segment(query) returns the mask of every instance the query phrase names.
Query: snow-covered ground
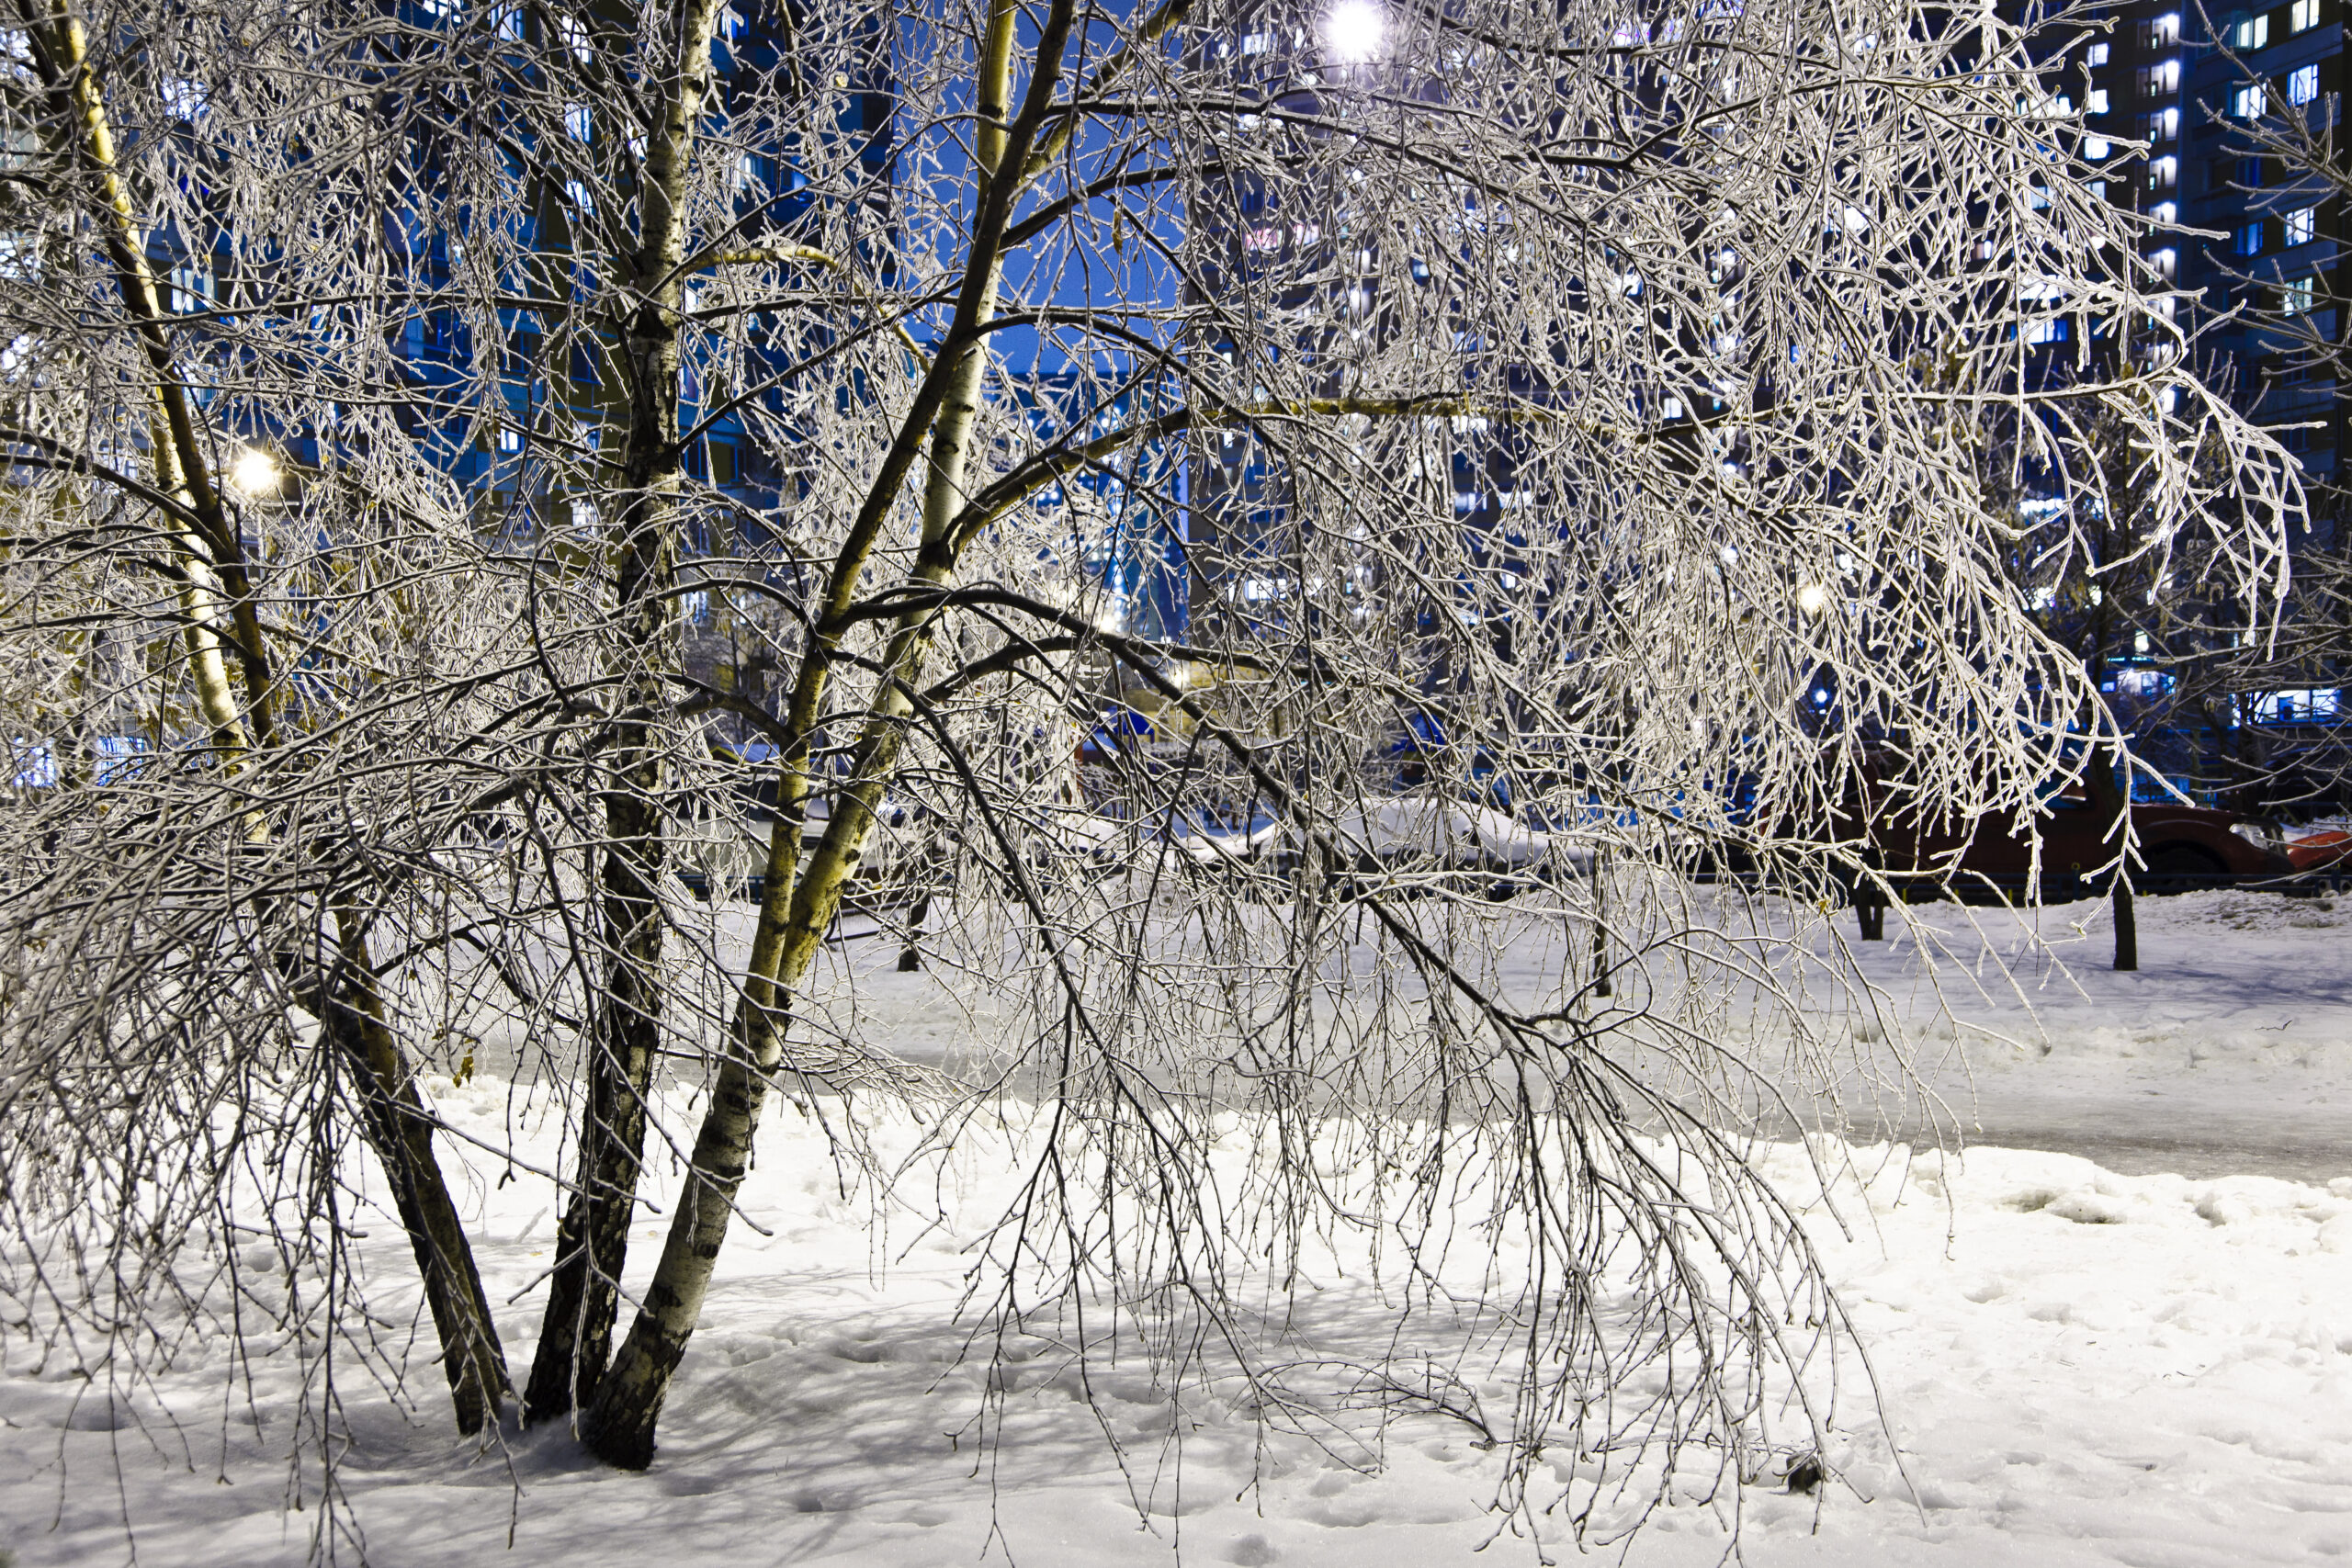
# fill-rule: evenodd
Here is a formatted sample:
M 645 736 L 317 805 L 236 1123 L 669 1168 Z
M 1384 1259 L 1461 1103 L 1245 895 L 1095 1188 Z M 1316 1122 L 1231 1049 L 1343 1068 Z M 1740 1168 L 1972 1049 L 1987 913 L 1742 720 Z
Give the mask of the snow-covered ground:
M 2141 969 L 2115 972 L 2110 908 L 2099 901 L 2022 913 L 1946 905 L 1914 907 L 1908 918 L 1952 950 L 1939 972 L 1952 1017 L 1924 1026 L 1938 1006 L 1922 973 L 1917 942 L 1889 920 L 1886 944 L 1855 943 L 1867 971 L 1924 1034 L 1958 1035 L 1966 1051 L 1920 1058 L 1971 1142 L 2086 1153 L 2116 1171 L 2213 1176 L 2262 1174 L 2320 1181 L 2352 1174 L 2352 897 L 2299 900 L 2252 892 L 2217 891 L 2137 901 Z M 1923 1131 L 1914 1116 L 1883 1131 L 1914 1138 Z M 2007 977 L 1977 955 L 2003 954 Z M 2023 938 L 2030 931 L 2049 950 L 2037 955 Z
M 2085 924 L 2068 980 L 2044 962 L 1952 1009 L 1975 1086 L 1939 1057 L 1946 1098 L 1991 1138 L 2096 1147 L 2108 1167 L 2062 1153 L 1972 1145 L 1964 1156 L 1861 1147 L 1837 1219 L 1821 1204 L 1802 1148 L 1774 1149 L 1768 1172 L 1801 1205 L 1874 1364 L 1901 1468 L 1858 1404 L 1830 1460 L 1850 1483 L 1813 1499 L 1747 1488 L 1744 1551 L 1750 1563 L 2199 1565 L 2352 1558 L 2352 910 L 2246 895 L 2205 894 L 2142 904 L 2143 971 L 2109 972 L 2103 914 L 2087 905 L 2040 915 L 2044 936 Z M 1014 1340 L 1000 1371 L 1001 1441 L 976 1447 L 988 1349 L 967 1359 L 954 1319 L 973 1229 L 998 1212 L 1012 1179 L 998 1144 L 962 1139 L 943 1225 L 869 1230 L 865 1204 L 838 1194 L 819 1130 L 786 1110 L 772 1121 L 743 1201 L 767 1235 L 738 1227 L 664 1424 L 655 1469 L 639 1476 L 598 1470 L 560 1434 L 533 1434 L 484 1456 L 453 1439 L 431 1367 L 411 1369 L 423 1408 L 409 1418 L 361 1381 L 348 1383 L 343 1483 L 375 1563 L 947 1562 L 1345 1564 L 1535 1561 L 1536 1547 L 1487 1511 L 1498 1462 L 1450 1416 L 1404 1416 L 1363 1449 L 1274 1433 L 1205 1393 L 1171 1399 L 1141 1365 L 1097 1378 L 1098 1421 L 1052 1345 Z M 309 1551 L 317 1508 L 284 1513 L 296 1369 L 284 1354 L 255 1362 L 254 1404 L 225 1395 L 228 1348 L 197 1347 L 154 1395 L 119 1404 L 62 1365 L 31 1376 L 14 1337 L 0 1337 L 0 1543 L 25 1565 L 123 1561 L 128 1519 L 142 1564 L 296 1562 Z M 495 1184 L 495 1168 L 476 1173 L 482 1261 L 494 1301 L 521 1292 L 543 1266 L 553 1226 L 543 1183 Z M 920 978 L 885 981 L 862 1002 L 863 1024 L 922 1055 L 949 1055 L 968 1022 L 943 1012 Z M 1634 1564 L 1712 1564 L 1724 1549 L 1721 1499 L 1662 1511 L 1630 1550 Z M 1916 939 L 1865 949 L 1862 962 L 1920 1032 L 1956 1032 L 1917 988 Z M 1921 908 L 1960 964 L 2017 940 L 2013 915 Z M 1313 1315 L 1327 1337 L 1379 1321 L 1369 1279 L 1336 1272 L 1318 1281 Z M 503 1136 L 503 1086 L 482 1078 L 438 1096 L 453 1122 Z M 511 1357 L 526 1362 L 538 1299 L 523 1294 L 502 1318 Z M 388 1280 L 406 1273 L 400 1239 L 385 1225 L 368 1245 Z M 1557 1521 L 1545 1550 L 1575 1554 Z

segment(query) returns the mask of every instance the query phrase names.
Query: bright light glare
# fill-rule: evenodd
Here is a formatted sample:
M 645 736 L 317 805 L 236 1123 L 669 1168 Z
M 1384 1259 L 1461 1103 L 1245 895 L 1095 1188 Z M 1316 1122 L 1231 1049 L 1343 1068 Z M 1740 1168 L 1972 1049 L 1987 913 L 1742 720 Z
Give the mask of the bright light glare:
M 280 470 L 277 460 L 267 452 L 254 448 L 243 448 L 231 464 L 230 481 L 235 489 L 247 496 L 259 496 L 275 492 L 279 483 Z
M 1385 17 L 1379 6 L 1369 0 L 1344 0 L 1329 13 L 1325 29 L 1327 39 L 1335 55 L 1342 61 L 1359 62 L 1371 60 L 1380 52 L 1385 34 Z
M 1827 596 L 1824 588 L 1815 584 L 1806 584 L 1800 588 L 1796 595 L 1796 604 L 1805 615 L 1818 617 L 1827 607 Z

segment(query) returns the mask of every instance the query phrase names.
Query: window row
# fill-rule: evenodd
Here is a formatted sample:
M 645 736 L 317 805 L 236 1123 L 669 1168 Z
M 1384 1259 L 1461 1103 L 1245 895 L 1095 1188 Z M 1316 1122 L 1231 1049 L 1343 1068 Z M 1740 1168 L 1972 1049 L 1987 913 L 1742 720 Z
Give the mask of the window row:
M 2235 118 L 2246 119 L 2259 118 L 2274 107 L 2271 97 L 2273 84 L 2262 79 L 2234 86 L 2232 92 L 2230 112 Z M 2287 74 L 2281 88 L 2286 107 L 2300 108 L 2319 98 L 2321 89 L 2318 62 L 2296 68 Z
M 2221 33 L 2230 50 L 2242 53 L 2267 48 L 2271 39 L 2270 14 L 2265 12 L 2252 15 L 2241 15 L 2225 22 Z M 2321 17 L 2321 0 L 2292 0 L 2286 9 L 2286 35 L 2291 37 L 2307 31 L 2319 24 Z
M 2276 222 L 2258 220 L 2246 223 L 2236 229 L 2233 247 L 2236 254 L 2245 257 L 2257 254 L 2269 248 L 2286 248 L 2309 243 L 2316 238 L 2317 208 L 2308 207 L 2282 213 Z

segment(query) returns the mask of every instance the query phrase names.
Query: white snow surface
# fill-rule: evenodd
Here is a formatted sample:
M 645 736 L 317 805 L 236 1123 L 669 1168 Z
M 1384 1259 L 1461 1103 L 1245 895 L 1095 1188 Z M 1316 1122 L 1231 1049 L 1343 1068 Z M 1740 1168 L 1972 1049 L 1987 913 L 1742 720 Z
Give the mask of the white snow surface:
M 1960 965 L 2014 944 L 2020 919 L 2070 938 L 2071 981 L 2044 961 L 1940 1016 L 1920 998 L 1918 935 L 1862 953 L 1903 1015 L 1964 1045 L 1977 1100 L 1952 1059 L 1934 1063 L 1964 1122 L 2030 1122 L 2053 1142 L 2123 1120 L 2130 1176 L 2067 1153 L 1855 1146 L 1841 1195 L 1825 1206 L 1803 1145 L 1774 1145 L 1765 1168 L 1806 1220 L 1876 1370 L 1886 1426 L 1850 1402 L 1828 1461 L 1843 1480 L 1807 1498 L 1764 1482 L 1744 1489 L 1742 1553 L 1751 1564 L 2120 1564 L 2154 1568 L 2352 1559 L 2352 909 L 2247 895 L 2207 894 L 2142 903 L 2143 972 L 2108 972 L 2102 912 L 2088 905 L 2024 917 L 1947 907 L 1909 911 Z M 1459 1420 L 1419 1413 L 1320 1445 L 1274 1431 L 1201 1389 L 1172 1399 L 1141 1364 L 1096 1375 L 1092 1413 L 1059 1350 L 1041 1339 L 1006 1343 L 1000 1441 L 974 1444 L 990 1346 L 970 1348 L 954 1320 L 974 1235 L 1001 1211 L 1014 1178 L 1006 1143 L 980 1130 L 960 1140 L 928 1231 L 902 1213 L 877 1231 L 864 1199 L 841 1195 L 820 1131 L 782 1105 L 773 1109 L 742 1207 L 767 1235 L 737 1224 L 645 1474 L 601 1470 L 560 1430 L 528 1433 L 486 1452 L 452 1436 L 436 1370 L 414 1357 L 411 1413 L 360 1378 L 347 1382 L 342 1483 L 372 1563 L 843 1564 L 1332 1564 L 1351 1568 L 1575 1559 L 1566 1522 L 1548 1518 L 1542 1546 L 1489 1509 L 1499 1462 Z M 287 1468 L 299 1373 L 292 1356 L 256 1348 L 251 1403 L 231 1385 L 228 1346 L 195 1344 L 156 1388 L 120 1397 L 0 1332 L 0 1543 L 23 1565 L 124 1562 L 154 1565 L 300 1562 L 311 1551 L 317 1497 Z M 481 1262 L 516 1370 L 526 1367 L 553 1224 L 548 1190 L 476 1154 L 469 1182 Z M 1722 1559 L 1727 1501 L 1680 1500 L 1606 1558 L 1666 1568 Z M 915 977 L 864 1004 L 864 1021 L 925 1055 L 950 1049 L 958 1029 Z M 1326 1337 L 1382 1320 L 1370 1269 L 1335 1269 L 1312 1292 Z M 454 1126 L 505 1138 L 505 1085 L 435 1086 Z M 409 1275 L 404 1243 L 388 1222 L 363 1247 L 390 1290 Z M 2281 1138 L 2300 1180 L 2233 1172 Z M 649 1269 L 661 1220 L 639 1224 L 632 1285 Z M 2189 1176 L 2164 1171 L 2166 1130 L 2195 1164 L 2222 1165 Z M 912 1145 L 914 1129 L 886 1120 L 875 1133 L 885 1152 Z M 556 1127 L 523 1129 L 551 1156 Z

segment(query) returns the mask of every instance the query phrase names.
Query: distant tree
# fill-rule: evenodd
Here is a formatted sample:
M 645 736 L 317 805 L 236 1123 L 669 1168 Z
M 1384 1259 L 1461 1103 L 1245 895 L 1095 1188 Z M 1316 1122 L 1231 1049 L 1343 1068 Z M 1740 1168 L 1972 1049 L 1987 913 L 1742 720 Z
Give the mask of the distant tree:
M 2066 885 L 2105 879 L 2113 912 L 2115 969 L 2138 968 L 2134 883 L 2169 889 L 2222 868 L 2192 852 L 2172 851 L 2149 861 L 2141 856 L 2129 813 L 2135 771 L 2156 772 L 2144 750 L 2194 706 L 2195 687 L 2181 688 L 2178 674 L 2210 653 L 2212 638 L 2199 632 L 2199 609 L 2214 604 L 2207 584 L 2230 581 L 2226 535 L 2182 531 L 2164 509 L 2162 464 L 2152 460 L 2143 434 L 2096 398 L 2052 397 L 2027 415 L 1997 411 L 1982 426 L 1979 449 L 1989 502 L 2017 518 L 2006 570 L 2041 631 L 2082 663 L 2085 706 L 2072 723 L 2084 740 L 2063 776 L 2078 777 L 2109 826 L 2109 863 L 2063 874 Z M 2226 449 L 2210 442 L 2179 453 L 2207 495 L 2228 484 L 2233 464 Z M 2244 616 L 2245 605 L 2224 599 L 2221 607 Z

